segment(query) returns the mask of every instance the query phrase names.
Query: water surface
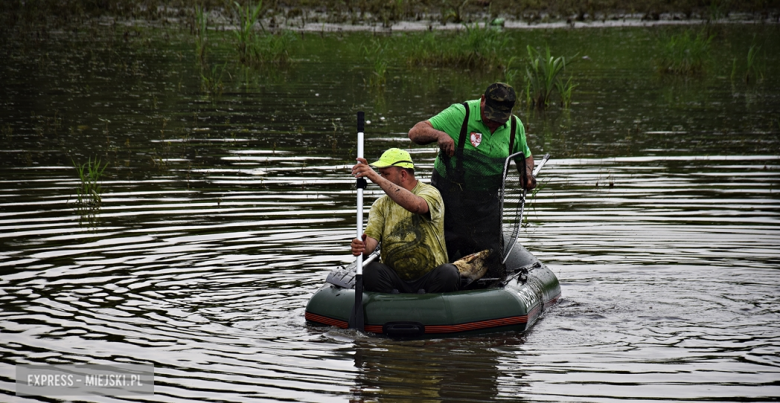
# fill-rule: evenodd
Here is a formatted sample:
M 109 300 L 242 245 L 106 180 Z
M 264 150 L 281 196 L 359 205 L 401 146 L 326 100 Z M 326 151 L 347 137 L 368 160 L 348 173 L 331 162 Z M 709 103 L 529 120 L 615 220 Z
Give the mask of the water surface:
M 387 147 L 410 148 L 422 179 L 428 180 L 436 149 L 411 145 L 405 135 L 411 126 L 453 103 L 477 96 L 498 74 L 394 65 L 384 91 L 366 85 L 371 74 L 356 48 L 371 37 L 361 33 L 304 37 L 305 53 L 292 68 L 272 71 L 245 70 L 234 64 L 227 39 L 213 50 L 209 67 L 227 62 L 224 93 L 219 98 L 203 94 L 191 36 L 174 28 L 110 34 L 98 28 L 78 34 L 54 32 L 47 41 L 13 37 L 2 43 L 0 183 L 0 392 L 10 401 L 37 400 L 15 396 L 15 364 L 141 363 L 155 365 L 155 401 L 394 401 L 403 400 L 652 401 L 669 400 L 772 401 L 780 397 L 780 221 L 780 150 L 777 26 L 715 26 L 714 63 L 705 77 L 671 78 L 656 75 L 652 59 L 662 27 L 524 31 L 512 34 L 518 50 L 545 43 L 567 55 L 589 56 L 570 67 L 578 86 L 571 109 L 555 107 L 544 113 L 519 108 L 534 153 L 554 156 L 539 176 L 541 189 L 531 201 L 522 243 L 557 273 L 563 297 L 529 332 L 422 341 L 393 341 L 330 328 L 307 327 L 303 319 L 305 304 L 332 267 L 351 261 L 347 246 L 353 234 L 355 194 L 348 168 L 354 159 L 355 112 L 367 111 L 367 157 L 376 158 Z M 94 157 L 108 163 L 99 210 L 76 208 L 78 177 L 72 165 Z M 766 53 L 766 80 L 754 85 L 730 79 L 732 58 L 743 56 L 754 39 Z M 380 194 L 375 186 L 366 193 L 368 203 Z

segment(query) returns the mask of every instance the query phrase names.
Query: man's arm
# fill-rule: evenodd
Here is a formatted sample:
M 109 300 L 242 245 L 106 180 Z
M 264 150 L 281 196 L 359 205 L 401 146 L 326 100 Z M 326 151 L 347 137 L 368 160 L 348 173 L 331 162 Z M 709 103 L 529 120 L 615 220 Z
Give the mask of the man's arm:
M 526 168 L 525 189 L 530 191 L 536 187 L 536 180 L 534 176 L 533 177 L 534 161 L 533 156 L 530 156 L 525 159 Z
M 389 181 L 380 175 L 370 167 L 365 158 L 358 158 L 359 163 L 354 166 L 352 170 L 352 174 L 357 177 L 363 177 L 367 178 L 377 185 L 395 202 L 405 209 L 415 214 L 424 214 L 428 213 L 429 209 L 428 205 L 424 198 L 416 195 L 410 191 Z
M 455 149 L 454 140 L 445 132 L 435 129 L 430 122 L 429 120 L 419 122 L 412 127 L 408 134 L 409 139 L 413 142 L 420 145 L 424 145 L 436 142 L 441 150 L 445 152 L 449 156 L 453 156 Z
M 396 185 L 377 174 L 377 180 L 370 178 L 374 183 L 381 187 L 386 194 L 395 202 L 407 210 L 415 214 L 427 214 L 429 211 L 429 207 L 426 201 L 421 197 L 400 186 Z

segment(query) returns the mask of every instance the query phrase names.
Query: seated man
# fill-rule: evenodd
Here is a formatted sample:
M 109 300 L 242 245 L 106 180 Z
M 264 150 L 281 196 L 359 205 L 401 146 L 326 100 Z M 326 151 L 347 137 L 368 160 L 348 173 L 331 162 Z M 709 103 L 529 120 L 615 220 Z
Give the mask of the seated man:
M 364 158 L 357 158 L 358 162 L 352 169 L 352 174 L 357 177 L 363 177 L 380 186 L 386 194 L 374 202 L 370 210 L 367 228 L 361 239 L 353 239 L 351 244 L 352 254 L 356 256 L 362 253 L 366 257 L 382 242 L 381 255 L 382 263 L 373 262 L 364 267 L 363 280 L 365 290 L 378 292 L 429 293 L 451 292 L 459 289 L 460 275 L 456 266 L 448 263 L 447 251 L 444 238 L 444 205 L 439 190 L 416 179 L 414 175 L 414 165 L 408 152 L 393 147 L 381 155 L 380 160 L 369 166 Z M 380 173 L 375 172 L 371 166 L 376 167 Z

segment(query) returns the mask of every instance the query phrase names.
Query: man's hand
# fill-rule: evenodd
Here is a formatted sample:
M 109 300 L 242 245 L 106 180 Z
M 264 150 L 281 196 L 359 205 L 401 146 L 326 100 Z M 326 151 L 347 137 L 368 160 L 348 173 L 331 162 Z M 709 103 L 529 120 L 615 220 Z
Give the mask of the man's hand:
M 441 134 L 438 139 L 437 144 L 442 151 L 444 153 L 450 157 L 454 155 L 455 151 L 455 147 L 454 140 L 448 135 L 444 132 L 440 132 Z
M 530 173 L 528 173 L 524 182 L 525 186 L 525 189 L 529 191 L 534 189 L 536 187 L 537 183 L 537 182 L 534 176 Z
M 368 235 L 364 234 L 362 236 L 362 240 L 356 238 L 352 240 L 351 245 L 351 249 L 353 256 L 359 256 L 359 255 L 364 253 L 366 248 L 366 244 L 365 241 Z
M 523 182 L 525 190 L 532 190 L 536 187 L 537 183 L 536 179 L 533 175 L 534 164 L 534 160 L 533 156 L 528 156 L 525 160 L 525 179 Z
M 356 238 L 352 240 L 351 245 L 351 249 L 353 256 L 359 256 L 360 254 L 367 255 L 377 249 L 378 243 L 376 239 L 369 237 L 365 234 L 362 234 L 361 239 Z
M 429 144 L 433 142 L 436 142 L 439 148 L 447 155 L 451 157 L 455 152 L 455 145 L 453 139 L 448 135 L 445 132 L 434 129 L 431 123 L 428 120 L 419 122 L 409 131 L 408 136 L 414 143 L 421 145 Z
M 368 164 L 366 158 L 357 158 L 358 163 L 352 167 L 352 175 L 357 178 L 361 177 L 366 178 L 372 181 L 373 183 L 377 183 L 377 178 L 380 178 L 379 174 Z

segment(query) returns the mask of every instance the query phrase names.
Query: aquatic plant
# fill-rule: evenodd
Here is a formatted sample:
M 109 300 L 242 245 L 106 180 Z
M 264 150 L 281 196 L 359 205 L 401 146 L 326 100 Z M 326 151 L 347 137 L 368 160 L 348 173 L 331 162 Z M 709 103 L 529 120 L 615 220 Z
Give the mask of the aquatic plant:
M 280 66 L 290 64 L 292 60 L 290 53 L 292 46 L 296 39 L 296 35 L 290 31 L 281 31 L 276 34 L 266 33 L 261 23 L 260 26 L 265 34 L 259 35 L 254 31 L 254 25 L 263 12 L 261 1 L 252 9 L 248 3 L 244 9 L 236 2 L 235 7 L 239 16 L 239 27 L 234 32 L 237 42 L 236 46 L 240 62 L 246 66 L 257 67 L 268 64 L 272 64 Z
M 760 46 L 752 45 L 749 49 L 747 57 L 747 70 L 745 76 L 745 82 L 748 83 L 752 80 L 757 81 L 761 81 L 764 77 L 764 72 L 762 60 L 757 58 Z
M 560 82 L 559 74 L 566 69 L 566 58 L 561 56 L 557 57 L 553 57 L 549 47 L 546 47 L 544 53 L 537 50 L 528 45 L 527 50 L 529 60 L 526 66 L 526 96 L 529 103 L 539 109 L 543 109 L 549 106 L 550 101 L 553 90 L 557 88 L 562 98 L 567 97 L 570 102 L 571 92 L 575 86 L 571 83 L 571 78 L 565 83 Z
M 262 1 L 259 1 L 255 7 L 251 8 L 248 1 L 246 8 L 242 8 L 238 2 L 234 2 L 239 18 L 239 25 L 237 29 L 233 31 L 237 40 L 237 48 L 239 56 L 239 60 L 243 63 L 250 64 L 252 51 L 251 46 L 255 41 L 256 35 L 254 31 L 254 25 L 258 18 L 262 9 Z
M 271 64 L 278 66 L 285 66 L 292 63 L 291 50 L 298 37 L 291 31 L 281 31 L 275 34 L 269 34 L 256 37 L 250 48 L 250 62 L 255 66 Z
M 516 84 L 520 82 L 522 77 L 522 73 L 521 70 L 513 67 L 514 62 L 517 58 L 516 56 L 512 56 L 503 68 L 504 82 L 509 84 L 516 88 L 519 88 Z
M 206 58 L 207 29 L 207 15 L 203 7 L 197 5 L 195 6 L 196 26 L 196 53 L 201 64 L 205 64 Z
M 374 87 L 379 88 L 384 86 L 386 82 L 386 75 L 388 67 L 388 60 L 386 54 L 387 41 L 386 42 L 373 38 L 370 43 L 363 45 L 362 49 L 365 59 L 371 68 L 371 77 L 368 84 Z
M 223 79 L 226 69 L 227 62 L 221 66 L 215 64 L 210 70 L 206 67 L 201 69 L 201 90 L 209 95 L 217 97 L 221 96 L 224 89 Z
M 499 55 L 507 51 L 509 38 L 499 30 L 486 23 L 482 26 L 476 23 L 470 25 L 464 23 L 464 29 L 453 33 L 443 32 L 426 32 L 422 34 L 412 34 L 402 37 L 404 42 L 401 47 L 406 54 L 408 65 L 424 65 L 442 67 L 471 68 L 484 68 L 488 69 L 499 67 Z
M 666 74 L 685 75 L 695 75 L 703 73 L 705 67 L 705 63 L 709 56 L 710 44 L 714 36 L 701 32 L 693 36 L 690 31 L 686 31 L 681 34 L 668 37 L 662 44 L 662 49 L 658 67 L 661 72 Z
M 562 78 L 558 78 L 555 82 L 555 86 L 561 99 L 561 107 L 567 108 L 571 105 L 571 101 L 573 89 L 579 85 L 572 83 L 572 76 L 571 76 L 564 82 Z
M 89 158 L 87 163 L 79 164 L 72 160 L 72 162 L 77 171 L 80 180 L 80 184 L 77 189 L 77 207 L 95 209 L 99 208 L 102 202 L 102 190 L 100 184 L 100 179 L 109 163 L 102 165 L 98 158 L 93 159 Z
M 498 60 L 498 55 L 506 46 L 509 38 L 500 31 L 486 22 L 482 28 L 476 22 L 471 26 L 465 24 L 466 32 L 465 41 L 466 49 L 470 52 L 467 56 L 467 65 L 471 66 L 484 65 L 490 67 Z
M 537 206 L 538 193 L 543 190 L 548 186 L 549 179 L 537 179 L 537 184 L 535 188 L 527 195 L 526 200 L 526 214 L 523 215 L 521 223 L 521 228 L 528 228 L 530 224 L 530 216 L 532 215 L 537 216 L 538 212 L 536 205 Z

